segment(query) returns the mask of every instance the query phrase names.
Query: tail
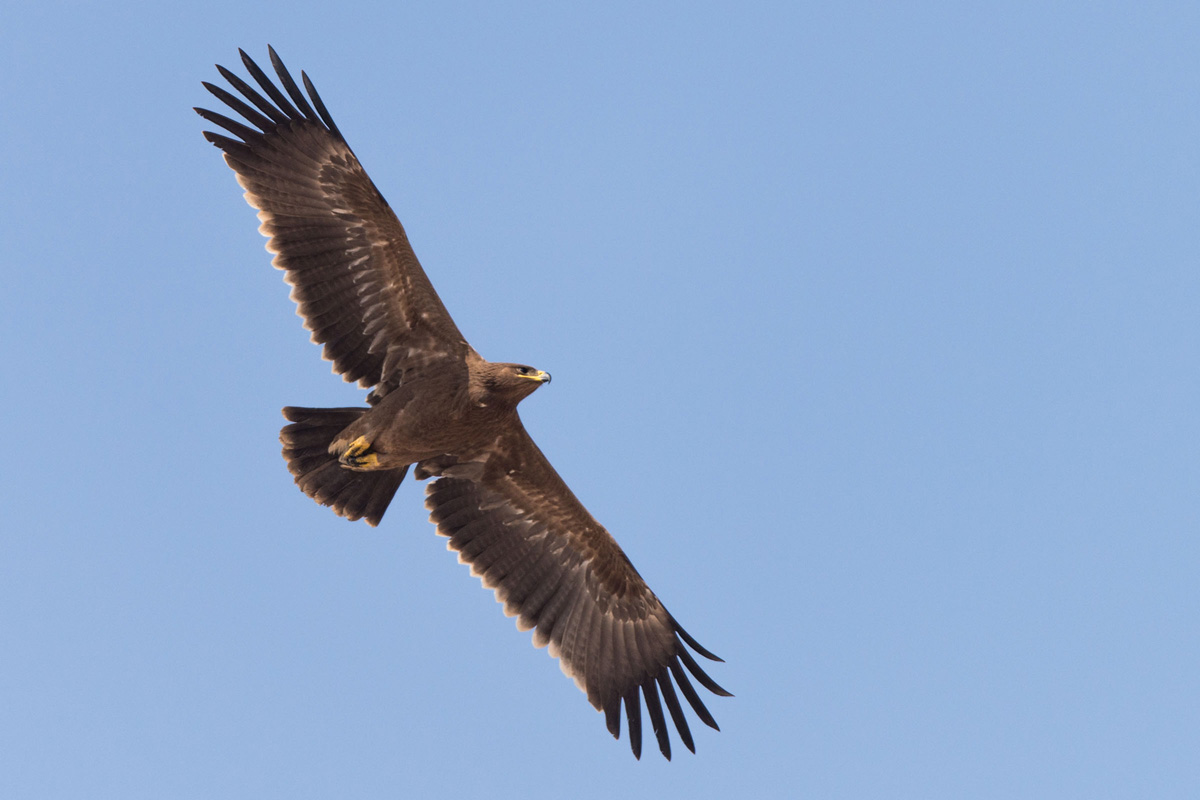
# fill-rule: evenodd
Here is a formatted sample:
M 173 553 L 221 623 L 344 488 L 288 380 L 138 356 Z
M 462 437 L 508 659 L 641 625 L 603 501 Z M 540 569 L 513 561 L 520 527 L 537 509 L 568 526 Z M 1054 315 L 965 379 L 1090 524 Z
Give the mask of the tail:
M 286 407 L 281 411 L 290 424 L 282 428 L 280 435 L 284 457 L 297 485 L 310 497 L 323 505 L 330 506 L 339 515 L 352 520 L 363 518 L 372 526 L 377 526 L 409 468 L 373 471 L 355 471 L 341 467 L 336 456 L 329 453 L 328 448 L 337 435 L 369 409 L 360 407 L 323 409 Z

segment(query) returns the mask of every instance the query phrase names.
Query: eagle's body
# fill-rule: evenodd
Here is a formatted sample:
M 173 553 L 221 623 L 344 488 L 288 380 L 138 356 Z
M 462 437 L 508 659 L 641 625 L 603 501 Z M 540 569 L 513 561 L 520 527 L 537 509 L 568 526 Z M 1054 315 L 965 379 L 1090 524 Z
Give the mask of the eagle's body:
M 465 461 L 479 457 L 501 433 L 518 422 L 516 405 L 550 378 L 547 374 L 522 365 L 488 363 L 470 349 L 464 370 L 457 364 L 440 365 L 413 376 L 387 395 L 335 438 L 330 447 L 331 454 L 341 454 L 360 437 L 365 437 L 378 457 L 371 469 L 397 469 L 438 456 L 451 455 Z
M 717 727 L 688 679 L 687 672 L 716 694 L 728 695 L 700 669 L 683 644 L 716 660 L 681 628 L 641 578 L 613 538 L 580 503 L 526 433 L 516 406 L 551 376 L 526 365 L 486 361 L 467 344 L 421 268 L 400 223 L 353 154 L 306 75 L 307 99 L 272 50 L 271 59 L 286 96 L 244 52 L 242 60 L 266 97 L 225 68 L 217 67 L 242 97 L 205 82 L 207 88 L 254 127 L 201 108 L 197 113 L 238 137 L 204 133 L 224 154 L 259 216 L 277 267 L 284 269 L 300 314 L 338 373 L 371 389 L 366 407 L 324 409 L 287 407 L 281 438 L 284 458 L 301 490 L 340 515 L 377 525 L 411 465 L 417 479 L 438 478 L 427 487 L 426 505 L 439 532 L 524 629 L 533 629 L 536 646 L 547 646 L 619 736 L 621 703 L 625 704 L 632 750 L 640 755 L 642 696 L 663 755 L 671 756 L 663 702 L 687 748 L 695 749 L 675 685 L 704 723 Z

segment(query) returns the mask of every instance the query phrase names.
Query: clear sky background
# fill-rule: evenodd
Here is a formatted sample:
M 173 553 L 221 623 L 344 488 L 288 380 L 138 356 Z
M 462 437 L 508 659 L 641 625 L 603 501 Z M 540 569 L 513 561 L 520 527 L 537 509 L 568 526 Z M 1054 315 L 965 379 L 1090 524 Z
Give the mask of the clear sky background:
M 13 3 L 0 18 L 0 335 L 7 362 L 0 388 L 0 796 L 7 798 L 612 797 L 1195 798 L 1200 792 L 1200 11 L 1194 3 L 600 3 L 583 9 L 560 3 L 51 3 Z M 301 326 L 232 173 L 200 135 L 214 61 L 239 69 L 237 46 L 264 60 L 268 41 L 316 82 L 341 128 L 405 224 L 430 277 L 467 337 L 487 358 L 534 363 L 556 379 L 521 407 L 533 437 L 686 628 L 727 661 L 710 673 L 738 696 L 709 702 L 723 732 L 696 728 L 698 753 L 635 760 L 543 650 L 538 652 L 433 533 L 418 484 L 405 482 L 381 528 L 343 521 L 296 490 L 277 451 L 282 405 L 356 405 L 364 393 L 334 377 Z

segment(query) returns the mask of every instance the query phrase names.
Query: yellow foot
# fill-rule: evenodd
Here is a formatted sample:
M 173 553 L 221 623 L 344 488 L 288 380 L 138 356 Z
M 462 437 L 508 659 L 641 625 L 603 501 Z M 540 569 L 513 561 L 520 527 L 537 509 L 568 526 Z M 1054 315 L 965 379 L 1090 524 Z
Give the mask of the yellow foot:
M 355 470 L 371 470 L 379 467 L 379 459 L 377 454 L 371 451 L 371 444 L 365 437 L 360 436 L 349 445 L 339 458 L 339 462 L 346 467 Z

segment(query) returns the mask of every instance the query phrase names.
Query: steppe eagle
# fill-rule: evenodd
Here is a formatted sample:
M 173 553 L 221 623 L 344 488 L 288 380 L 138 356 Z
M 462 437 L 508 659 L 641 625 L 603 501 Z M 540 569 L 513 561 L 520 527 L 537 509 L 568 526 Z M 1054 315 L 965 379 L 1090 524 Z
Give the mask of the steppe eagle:
M 718 728 L 687 675 L 715 694 L 729 696 L 699 666 L 684 644 L 706 658 L 720 661 L 685 632 L 645 583 L 611 535 L 579 502 L 526 432 L 515 409 L 520 401 L 551 379 L 548 373 L 522 364 L 487 362 L 466 342 L 423 271 L 399 221 L 346 142 L 307 75 L 300 73 L 307 98 L 272 48 L 269 56 L 283 91 L 242 51 L 242 61 L 262 93 L 221 65 L 216 68 L 240 96 L 205 81 L 203 85 L 245 122 L 197 107 L 199 115 L 236 138 L 206 130 L 204 137 L 221 150 L 259 218 L 277 269 L 283 270 L 299 313 L 337 374 L 370 390 L 365 407 L 323 409 L 287 407 L 280 438 L 289 470 L 304 493 L 346 518 L 377 525 L 411 465 L 416 479 L 437 478 L 426 487 L 426 505 L 438 531 L 524 630 L 533 629 L 534 646 L 545 646 L 605 718 L 608 730 L 619 739 L 621 705 L 624 701 L 632 753 L 640 758 L 642 697 L 662 754 L 670 759 L 670 739 L 663 711 L 664 703 L 684 745 L 694 753 L 694 743 L 675 686 L 706 725 Z

